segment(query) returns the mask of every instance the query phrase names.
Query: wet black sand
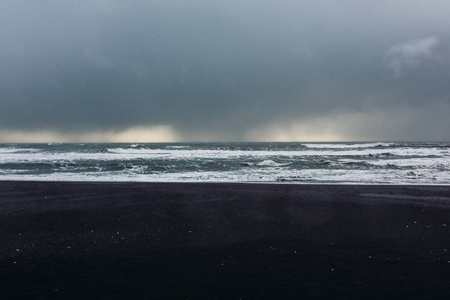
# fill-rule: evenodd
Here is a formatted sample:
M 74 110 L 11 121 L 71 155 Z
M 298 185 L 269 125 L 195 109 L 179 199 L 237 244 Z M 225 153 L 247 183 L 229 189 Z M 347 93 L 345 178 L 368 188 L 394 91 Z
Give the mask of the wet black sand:
M 0 182 L 0 299 L 249 299 L 450 299 L 450 187 L 410 186 L 293 185 L 247 184 L 81 183 L 35 182 Z

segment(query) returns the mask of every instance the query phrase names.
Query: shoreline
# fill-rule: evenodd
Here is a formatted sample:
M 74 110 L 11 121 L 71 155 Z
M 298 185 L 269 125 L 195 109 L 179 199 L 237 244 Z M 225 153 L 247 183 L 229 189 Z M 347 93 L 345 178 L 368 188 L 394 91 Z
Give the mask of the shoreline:
M 434 187 L 450 187 L 450 184 L 436 183 L 437 184 L 425 183 L 378 183 L 356 182 L 318 182 L 296 181 L 281 180 L 279 181 L 203 181 L 199 180 L 187 181 L 156 181 L 122 180 L 54 180 L 22 179 L 24 180 L 16 179 L 9 180 L 7 179 L 0 179 L 0 183 L 4 182 L 8 183 L 30 183 L 34 182 L 39 183 L 61 183 L 92 184 L 234 184 L 267 185 L 282 185 L 305 186 L 311 185 L 312 186 L 320 185 L 329 186 L 361 186 L 365 187 L 376 186 L 383 186 L 392 187 L 401 186 Z
M 311 184 L 113 182 L 0 181 L 0 289 L 7 299 L 38 298 L 77 298 L 81 297 L 117 299 L 127 297 L 165 299 L 222 299 L 325 298 L 376 299 L 390 297 L 417 299 L 447 299 L 450 291 L 450 204 L 450 186 L 418 185 L 373 185 Z

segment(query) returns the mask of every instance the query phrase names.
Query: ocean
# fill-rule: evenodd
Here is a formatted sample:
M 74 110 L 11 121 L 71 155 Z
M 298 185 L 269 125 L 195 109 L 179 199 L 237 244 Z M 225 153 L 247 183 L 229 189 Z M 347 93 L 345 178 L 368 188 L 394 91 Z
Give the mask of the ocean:
M 404 143 L 388 142 L 366 143 L 298 143 L 163 143 L 141 144 L 90 143 L 40 144 L 0 144 L 0 180 L 65 181 L 120 181 L 143 182 L 241 182 L 286 183 L 399 184 L 450 185 L 450 143 Z

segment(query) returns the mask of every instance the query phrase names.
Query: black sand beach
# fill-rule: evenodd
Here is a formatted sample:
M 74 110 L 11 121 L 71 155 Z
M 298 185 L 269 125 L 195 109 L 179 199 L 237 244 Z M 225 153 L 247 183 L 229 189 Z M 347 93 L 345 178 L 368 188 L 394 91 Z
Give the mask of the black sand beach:
M 6 182 L 0 182 L 0 295 L 4 299 L 229 299 L 450 299 L 450 186 L 386 186 L 247 184 L 132 183 Z

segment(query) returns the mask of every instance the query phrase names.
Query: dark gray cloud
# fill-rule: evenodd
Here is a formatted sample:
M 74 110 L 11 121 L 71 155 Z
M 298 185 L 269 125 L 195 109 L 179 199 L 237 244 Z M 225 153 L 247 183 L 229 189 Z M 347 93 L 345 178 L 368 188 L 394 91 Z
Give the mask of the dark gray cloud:
M 54 130 L 70 133 L 93 130 L 124 130 L 134 126 L 168 125 L 185 139 L 203 139 L 233 140 L 261 138 L 261 133 L 253 136 L 249 133 L 264 128 L 290 126 L 316 126 L 311 130 L 320 134 L 320 123 L 313 120 L 330 120 L 325 126 L 343 129 L 346 139 L 450 139 L 449 122 L 445 116 L 450 112 L 450 63 L 448 1 L 394 1 L 308 1 L 208 1 L 204 0 L 182 1 L 42 1 L 24 2 L 7 0 L 0 3 L 0 130 Z M 366 118 L 372 120 L 369 127 L 363 124 Z M 384 124 L 376 125 L 376 117 Z

